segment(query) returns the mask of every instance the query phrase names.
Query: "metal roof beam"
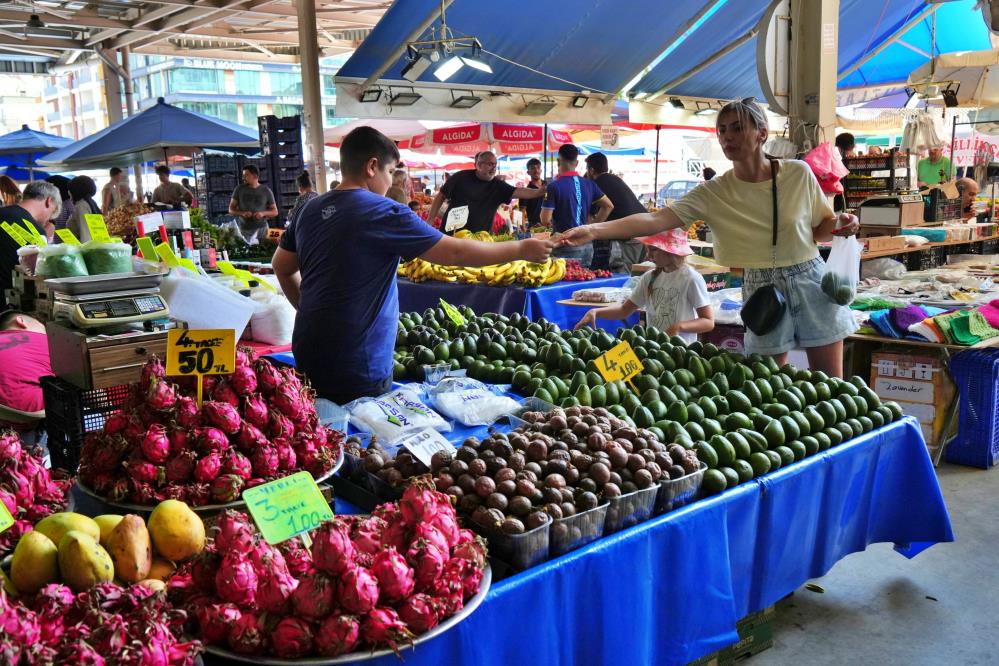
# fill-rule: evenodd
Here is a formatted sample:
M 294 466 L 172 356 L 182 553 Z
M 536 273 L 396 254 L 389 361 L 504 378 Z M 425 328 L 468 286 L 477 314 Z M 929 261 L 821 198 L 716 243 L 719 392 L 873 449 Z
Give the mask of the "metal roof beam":
M 0 35 L 0 46 L 8 46 L 16 48 L 36 48 L 58 50 L 66 50 L 87 49 L 85 43 L 80 40 L 44 37 L 29 37 L 27 41 L 23 41 Z
M 152 45 L 140 47 L 136 51 L 145 54 L 178 57 L 215 59 L 232 61 L 233 60 L 278 63 L 296 64 L 300 63 L 298 55 L 278 54 L 271 56 L 253 51 L 241 52 L 223 49 L 202 49 L 178 48 L 160 43 Z

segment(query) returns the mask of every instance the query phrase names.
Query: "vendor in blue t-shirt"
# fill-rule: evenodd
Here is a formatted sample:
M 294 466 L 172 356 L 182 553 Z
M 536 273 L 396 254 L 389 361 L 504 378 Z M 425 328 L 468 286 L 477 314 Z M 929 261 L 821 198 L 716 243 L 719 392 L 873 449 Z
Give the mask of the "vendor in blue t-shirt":
M 385 197 L 400 155 L 393 141 L 369 126 L 356 128 L 345 137 L 340 148 L 343 182 L 335 189 L 308 202 L 283 235 L 271 263 L 288 300 L 297 310 L 292 346 L 298 369 L 306 374 L 319 395 L 342 405 L 359 397 L 380 395 L 391 387 L 394 348 L 399 316 L 396 274 L 400 259 L 419 258 L 442 265 L 485 266 L 521 259 L 539 263 L 548 259 L 555 244 L 550 240 L 533 239 L 495 243 L 456 239 L 442 234 L 419 218 L 408 207 Z
M 541 220 L 544 225 L 553 225 L 555 231 L 561 233 L 590 222 L 589 215 L 592 206 L 597 206 L 592 222 L 600 222 L 605 221 L 613 208 L 613 204 L 593 181 L 582 177 L 576 171 L 579 153 L 577 146 L 570 144 L 564 144 L 559 148 L 558 155 L 559 177 L 547 185 L 546 192 L 541 212 Z M 578 259 L 584 268 L 589 268 L 593 255 L 592 244 L 573 247 L 567 246 L 556 248 L 554 256 L 574 259 Z

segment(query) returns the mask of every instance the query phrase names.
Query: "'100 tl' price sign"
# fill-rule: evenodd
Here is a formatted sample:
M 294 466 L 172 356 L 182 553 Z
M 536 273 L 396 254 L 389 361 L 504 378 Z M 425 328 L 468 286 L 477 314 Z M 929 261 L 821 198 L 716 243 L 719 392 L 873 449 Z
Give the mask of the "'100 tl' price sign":
M 619 380 L 628 381 L 645 368 L 628 342 L 623 341 L 594 360 L 599 372 L 607 382 Z
M 323 522 L 333 519 L 333 513 L 310 473 L 303 471 L 244 491 L 242 496 L 262 535 L 269 544 L 274 545 L 318 527 Z
M 166 361 L 166 375 L 177 376 L 224 374 L 231 374 L 235 368 L 235 331 L 231 329 L 175 329 L 168 331 Z M 202 382 L 198 380 L 198 405 L 202 403 Z

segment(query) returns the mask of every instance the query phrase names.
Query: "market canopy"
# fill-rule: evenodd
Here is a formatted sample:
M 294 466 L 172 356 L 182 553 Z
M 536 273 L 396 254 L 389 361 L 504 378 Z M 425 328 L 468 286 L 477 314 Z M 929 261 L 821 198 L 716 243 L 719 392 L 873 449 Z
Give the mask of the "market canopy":
M 239 125 L 167 104 L 161 97 L 155 105 L 144 111 L 120 121 L 89 137 L 51 153 L 38 163 L 50 167 L 75 168 L 96 168 L 127 165 L 142 162 L 165 159 L 169 152 L 170 156 L 186 155 L 201 148 L 246 148 L 259 149 L 259 139 L 255 132 Z
M 6 174 L 17 180 L 32 180 L 36 177 L 45 177 L 32 174 L 36 158 L 73 143 L 71 139 L 32 129 L 25 123 L 19 130 L 0 136 L 0 165 L 12 167 L 23 167 L 25 178 L 14 177 L 13 172 Z
M 913 72 L 908 79 L 909 85 L 922 86 L 929 84 L 938 84 L 941 89 L 950 85 L 957 84 L 957 100 L 960 106 L 986 107 L 999 104 L 999 49 L 947 54 L 935 57 L 932 61 Z

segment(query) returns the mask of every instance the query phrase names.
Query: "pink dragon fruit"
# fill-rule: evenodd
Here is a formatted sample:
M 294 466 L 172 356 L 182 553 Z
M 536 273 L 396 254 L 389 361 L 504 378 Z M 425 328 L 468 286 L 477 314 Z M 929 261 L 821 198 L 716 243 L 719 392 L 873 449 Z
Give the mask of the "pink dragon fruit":
M 4 657 L 6 653 L 10 653 L 10 659 L 7 663 L 18 664 L 21 655 L 28 647 L 40 641 L 41 631 L 35 614 L 23 606 L 17 603 L 10 603 L 7 599 L 5 592 L 0 590 L 0 644 L 0 657 Z
M 316 632 L 314 637 L 317 653 L 322 656 L 333 657 L 352 652 L 360 641 L 360 622 L 358 616 L 350 615 L 333 614 L 322 622 Z
M 153 379 L 163 379 L 165 376 L 165 367 L 161 359 L 157 355 L 152 355 L 149 359 L 143 366 L 140 376 L 140 384 L 147 387 Z
M 153 424 L 147 431 L 140 445 L 143 456 L 150 462 L 157 464 L 163 464 L 169 459 L 171 451 L 170 442 L 164 426 L 157 424 Z
M 157 486 L 162 485 L 165 480 L 165 468 L 149 462 L 143 462 L 139 463 L 131 462 L 127 462 L 128 472 L 132 480 L 138 483 L 143 483 Z
M 249 454 L 253 452 L 258 448 L 267 444 L 268 442 L 266 435 L 257 427 L 247 422 L 243 422 L 235 438 L 236 444 L 243 452 Z
M 253 477 L 246 482 L 246 488 L 252 488 L 263 484 L 267 482 L 267 479 L 259 477 Z
M 300 419 L 303 415 L 305 409 L 300 391 L 295 390 L 291 385 L 286 382 L 277 387 L 270 395 L 271 404 L 279 411 L 293 421 Z
M 224 456 L 222 462 L 222 474 L 235 474 L 245 481 L 252 478 L 252 463 L 245 455 L 235 450 L 230 449 Z
M 48 646 L 57 646 L 66 629 L 63 616 L 67 613 L 74 603 L 75 595 L 68 587 L 58 584 L 49 584 L 42 588 L 30 602 L 30 608 L 35 611 L 41 634 L 41 641 Z
M 221 458 L 219 454 L 214 452 L 197 461 L 194 471 L 195 480 L 200 483 L 209 483 L 215 480 L 221 472 Z
M 234 434 L 239 431 L 241 422 L 240 417 L 235 405 L 228 402 L 221 402 L 216 400 L 204 402 L 201 410 L 205 420 L 208 424 L 221 430 L 227 434 Z M 235 404 L 238 405 L 238 399 Z
M 215 590 L 215 579 L 218 572 L 222 559 L 221 555 L 210 546 L 200 553 L 191 561 L 190 571 L 193 587 L 207 594 L 213 594 Z
M 194 614 L 199 626 L 201 639 L 210 645 L 221 645 L 225 644 L 230 631 L 234 623 L 241 617 L 242 613 L 236 605 L 231 603 L 209 604 L 195 609 Z
M 460 530 L 456 516 L 453 510 L 449 507 L 443 507 L 430 519 L 430 525 L 435 528 L 444 537 L 448 547 L 453 548 L 458 545 L 460 538 Z
M 395 513 L 387 519 L 381 538 L 382 546 L 390 546 L 400 551 L 405 551 L 411 540 L 409 527 L 400 513 Z
M 132 503 L 143 505 L 149 505 L 159 503 L 163 498 L 157 490 L 157 487 L 152 484 L 142 482 L 138 482 L 133 479 L 130 488 L 129 498 Z
M 225 510 L 218 517 L 216 523 L 215 545 L 218 550 L 223 552 L 234 551 L 246 554 L 254 545 L 254 529 L 245 513 L 233 510 Z
M 462 558 L 451 558 L 446 564 L 438 583 L 446 583 L 448 591 L 452 591 L 456 586 L 461 592 L 464 600 L 474 596 L 479 590 L 484 573 L 482 569 L 478 568 L 469 560 Z
M 288 442 L 281 440 L 276 440 L 275 447 L 277 451 L 279 460 L 279 469 L 282 471 L 290 471 L 296 469 L 297 465 L 297 457 L 294 449 Z
M 458 545 L 471 542 L 476 540 L 477 536 L 472 530 L 463 528 L 459 530 Z
M 251 367 L 247 365 L 237 367 L 228 379 L 230 385 L 234 391 L 239 396 L 247 396 L 254 393 L 257 388 L 257 380 L 256 375 Z
M 137 415 L 130 416 L 127 424 L 123 432 L 123 436 L 130 444 L 137 445 L 140 443 L 145 434 L 147 427 Z
M 286 614 L 288 610 L 291 596 L 299 585 L 298 580 L 288 573 L 277 571 L 270 572 L 262 578 L 257 590 L 256 601 L 257 605 L 261 610 L 281 615 Z
M 181 451 L 168 461 L 165 466 L 165 475 L 167 482 L 180 484 L 184 483 L 190 479 L 193 473 L 197 459 L 196 454 L 192 451 Z
M 309 550 L 305 549 L 301 544 L 299 539 L 295 538 L 282 543 L 278 546 L 284 557 L 289 573 L 297 578 L 301 578 L 315 570 Z
M 452 552 L 452 558 L 459 558 L 469 560 L 477 569 L 484 569 L 487 557 L 487 550 L 485 542 L 481 537 L 474 535 L 473 540 L 460 543 L 456 546 Z
M 219 503 L 225 504 L 237 500 L 239 497 L 244 485 L 244 481 L 240 476 L 233 474 L 221 474 L 211 483 L 210 487 L 213 500 Z
M 363 620 L 361 629 L 365 642 L 375 647 L 387 646 L 397 653 L 399 647 L 411 642 L 412 634 L 406 627 L 394 609 L 380 607 L 372 610 Z
M 194 399 L 187 396 L 182 396 L 178 398 L 176 406 L 175 417 L 177 424 L 183 428 L 194 428 L 201 425 L 201 414 Z
M 307 622 L 301 619 L 292 617 L 285 617 L 280 620 L 273 630 L 270 637 L 271 649 L 276 656 L 289 659 L 295 659 L 310 654 L 313 647 L 313 636 L 311 627 Z
M 162 412 L 167 411 L 175 407 L 177 400 L 177 394 L 174 385 L 164 380 L 158 379 L 152 379 L 149 385 L 145 398 L 145 404 L 152 409 Z
M 313 541 L 311 551 L 313 563 L 317 569 L 332 576 L 340 576 L 354 561 L 354 547 L 350 539 L 348 530 L 342 521 L 335 519 L 322 524 L 312 535 Z
M 187 503 L 194 506 L 202 506 L 209 503 L 211 496 L 209 484 L 205 483 L 196 483 L 187 485 Z
M 164 499 L 172 499 L 188 503 L 188 486 L 179 484 L 169 483 L 160 489 L 160 493 Z
M 415 585 L 413 569 L 409 567 L 405 559 L 395 548 L 388 547 L 374 556 L 371 570 L 377 579 L 380 592 L 380 599 L 382 603 L 393 604 L 403 600 L 412 593 Z
M 281 438 L 293 438 L 295 435 L 295 427 L 289 418 L 272 409 L 268 427 L 268 433 L 272 439 Z
M 260 618 L 252 612 L 244 612 L 239 618 L 232 623 L 228 636 L 229 647 L 236 653 L 247 655 L 259 655 L 264 653 L 268 644 L 267 637 L 262 628 Z
M 381 537 L 386 527 L 386 522 L 378 516 L 373 515 L 358 525 L 352 537 L 352 541 L 355 547 L 358 551 L 373 555 L 381 549 L 382 545 Z
M 422 634 L 434 628 L 441 620 L 436 602 L 428 594 L 418 593 L 406 598 L 398 608 L 398 613 L 403 622 L 416 634 Z
M 18 510 L 16 498 L 14 494 L 4 488 L 0 487 L 0 501 L 7 509 L 12 516 L 17 516 L 19 512 Z
M 450 553 L 450 545 L 446 537 L 435 527 L 431 523 L 423 522 L 416 525 L 412 532 L 412 541 L 423 539 L 438 547 L 443 553 Z
M 224 556 L 215 577 L 215 588 L 222 599 L 236 604 L 242 607 L 251 606 L 254 602 L 259 580 L 249 559 L 242 553 L 235 551 L 229 551 Z
M 267 477 L 274 476 L 279 470 L 279 459 L 277 449 L 272 446 L 266 445 L 258 448 L 252 453 L 251 458 L 253 473 L 258 476 L 263 477 Z
M 122 461 L 129 447 L 128 443 L 121 436 L 111 436 L 103 439 L 100 445 L 97 446 L 91 455 L 87 456 L 87 464 L 95 471 L 99 473 L 111 472 L 117 469 Z
M 314 453 L 307 454 L 302 458 L 301 465 L 307 471 L 316 478 L 320 477 L 330 470 L 334 462 L 333 452 L 327 448 L 317 449 Z
M 227 404 L 235 408 L 239 408 L 239 397 L 228 382 L 221 380 L 211 393 L 211 399 L 217 402 Z
M 129 479 L 121 478 L 116 480 L 107 494 L 108 500 L 115 502 L 122 502 L 127 499 L 131 492 L 131 484 Z
M 258 388 L 265 393 L 270 393 L 283 383 L 284 379 L 277 369 L 272 363 L 265 359 L 258 359 L 253 363 L 253 367 L 256 373 Z
M 448 555 L 434 544 L 421 538 L 411 546 L 406 555 L 406 561 L 414 568 L 416 589 L 421 592 L 429 589 L 440 576 L 448 559 Z
M 106 662 L 104 658 L 97 650 L 84 640 L 78 639 L 70 643 L 62 646 L 61 645 L 56 657 L 51 663 L 73 664 L 77 666 L 105 666 Z M 38 659 L 36 663 L 44 663 L 42 660 Z
M 282 551 L 278 548 L 267 543 L 261 537 L 255 537 L 254 544 L 248 551 L 248 555 L 255 569 L 258 573 L 258 578 L 270 572 L 290 573 Z
M 337 599 L 341 607 L 350 613 L 361 614 L 369 612 L 376 606 L 380 593 L 377 579 L 370 570 L 355 566 L 348 569 L 341 577 L 337 590 Z
M 247 367 L 251 367 L 256 358 L 256 355 L 253 349 L 249 347 L 241 347 L 236 350 L 236 368 Z
M 289 367 L 277 368 L 282 377 L 282 382 L 292 388 L 296 392 L 301 392 L 304 388 L 301 375 L 293 368 Z
M 174 427 L 168 430 L 168 436 L 170 444 L 170 450 L 172 455 L 177 455 L 192 449 L 192 438 L 190 432 L 184 428 Z
M 206 455 L 212 453 L 222 454 L 231 449 L 227 435 L 221 430 L 214 427 L 205 427 L 194 430 L 198 451 Z
M 103 428 L 105 434 L 110 435 L 123 434 L 128 422 L 128 416 L 121 412 L 117 412 L 117 413 L 110 415 L 105 421 Z
M 243 416 L 244 420 L 259 429 L 263 429 L 267 428 L 269 420 L 269 413 L 267 404 L 263 397 L 259 394 L 252 394 L 244 398 L 243 403 Z
M 327 616 L 333 608 L 335 603 L 336 591 L 333 579 L 320 572 L 314 572 L 300 580 L 290 599 L 293 612 L 296 616 L 304 618 L 310 621 L 318 621 Z
M 18 436 L 11 432 L 0 433 L 0 460 L 16 460 L 20 459 L 22 452 L 21 444 Z
M 450 506 L 450 501 L 447 496 L 432 489 L 432 484 L 416 481 L 405 489 L 403 496 L 399 501 L 399 508 L 406 523 L 410 526 L 414 526 L 423 521 L 430 521 L 443 505 Z

